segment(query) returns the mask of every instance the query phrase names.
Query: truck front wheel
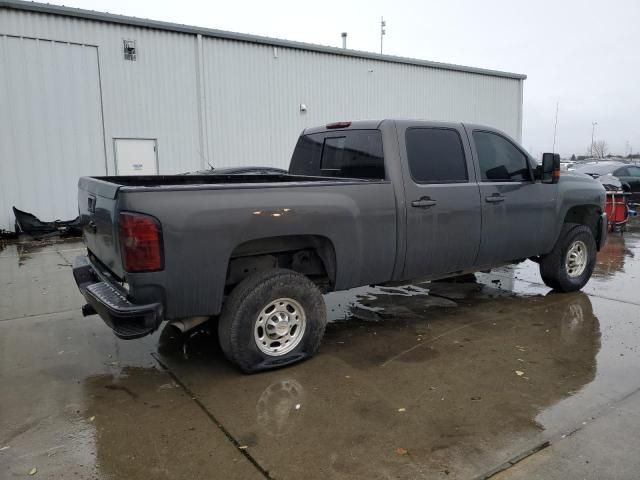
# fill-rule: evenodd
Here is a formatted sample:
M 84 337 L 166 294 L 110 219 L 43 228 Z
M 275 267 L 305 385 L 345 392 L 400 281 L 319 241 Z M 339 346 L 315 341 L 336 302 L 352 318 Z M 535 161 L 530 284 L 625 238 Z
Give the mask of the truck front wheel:
M 275 269 L 256 273 L 246 278 L 235 287 L 227 299 L 219 320 L 218 328 L 220 345 L 226 357 L 244 372 L 249 373 L 284 366 L 311 357 L 317 352 L 326 327 L 326 308 L 320 291 L 315 284 L 305 276 L 293 271 L 282 269 Z
M 568 292 L 580 290 L 589 280 L 595 267 L 596 257 L 596 243 L 591 229 L 583 225 L 572 223 L 565 223 L 563 227 L 557 242 L 552 251 L 540 258 L 540 271 L 542 279 L 547 286 L 561 292 Z

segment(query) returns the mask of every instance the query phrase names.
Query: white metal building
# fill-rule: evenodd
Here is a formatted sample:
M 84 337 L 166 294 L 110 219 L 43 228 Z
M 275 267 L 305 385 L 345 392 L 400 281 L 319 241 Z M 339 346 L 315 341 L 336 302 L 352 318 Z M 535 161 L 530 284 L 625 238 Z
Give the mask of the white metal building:
M 332 121 L 390 117 L 403 117 L 476 122 L 495 126 L 519 139 L 521 135 L 523 75 L 280 40 L 17 0 L 0 0 L 0 228 L 13 228 L 12 205 L 48 220 L 76 217 L 76 186 L 79 175 L 147 173 L 172 174 L 214 166 L 253 165 L 287 166 L 298 135 L 303 128 Z

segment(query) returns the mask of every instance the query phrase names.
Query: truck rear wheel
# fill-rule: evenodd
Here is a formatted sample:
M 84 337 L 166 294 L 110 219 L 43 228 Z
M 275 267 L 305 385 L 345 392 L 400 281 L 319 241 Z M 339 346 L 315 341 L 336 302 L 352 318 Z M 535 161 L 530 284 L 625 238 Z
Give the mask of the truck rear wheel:
M 557 242 L 552 251 L 540 259 L 540 273 L 545 284 L 556 291 L 567 292 L 579 290 L 587 283 L 591 276 L 596 263 L 596 244 L 591 229 L 583 225 L 572 223 L 566 223 L 563 227 Z
M 275 269 L 255 273 L 245 279 L 235 287 L 227 299 L 219 320 L 218 328 L 220 345 L 226 357 L 244 372 L 249 373 L 284 366 L 313 356 L 318 350 L 326 325 L 326 308 L 320 290 L 305 276 L 293 271 L 282 269 Z

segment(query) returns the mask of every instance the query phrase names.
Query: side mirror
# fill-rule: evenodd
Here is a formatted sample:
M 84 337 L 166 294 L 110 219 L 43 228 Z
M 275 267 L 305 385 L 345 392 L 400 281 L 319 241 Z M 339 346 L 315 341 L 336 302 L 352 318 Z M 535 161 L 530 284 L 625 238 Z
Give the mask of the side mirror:
M 549 153 L 543 153 L 542 159 L 541 176 L 542 183 L 548 183 L 553 184 L 558 183 L 560 176 L 560 158 L 559 154 Z

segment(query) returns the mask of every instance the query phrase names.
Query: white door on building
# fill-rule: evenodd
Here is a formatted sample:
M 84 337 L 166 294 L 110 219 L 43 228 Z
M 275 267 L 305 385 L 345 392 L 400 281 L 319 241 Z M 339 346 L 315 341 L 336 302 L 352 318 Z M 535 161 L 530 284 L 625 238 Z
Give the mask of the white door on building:
M 158 174 L 157 150 L 157 143 L 155 139 L 148 139 L 116 138 L 114 141 L 114 147 L 116 162 L 116 175 L 154 175 Z

